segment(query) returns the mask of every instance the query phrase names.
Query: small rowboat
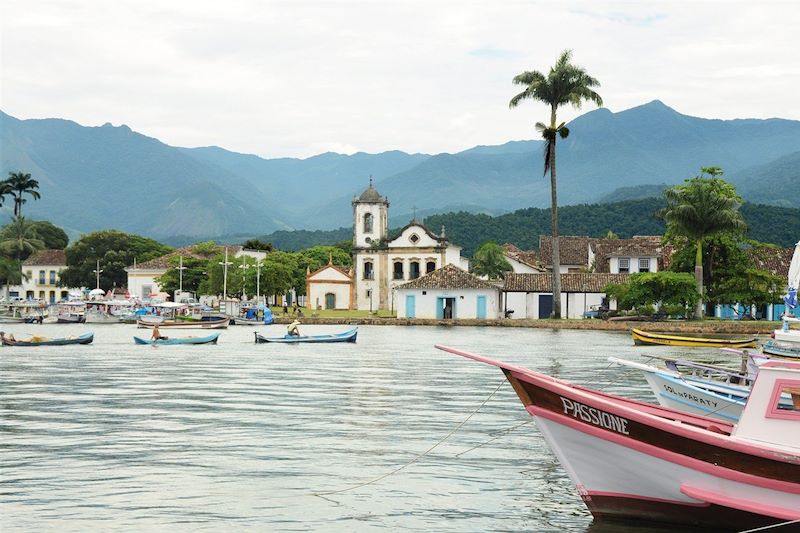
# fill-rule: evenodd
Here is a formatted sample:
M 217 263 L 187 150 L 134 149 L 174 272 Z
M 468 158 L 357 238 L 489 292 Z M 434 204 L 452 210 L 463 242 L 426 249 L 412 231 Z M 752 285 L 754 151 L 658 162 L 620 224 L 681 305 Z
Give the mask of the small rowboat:
M 76 336 L 57 338 L 49 338 L 36 335 L 26 339 L 21 339 L 13 341 L 3 337 L 2 344 L 6 346 L 21 346 L 25 347 L 36 346 L 59 346 L 75 344 L 90 344 L 93 340 L 93 332 L 89 332 L 76 337 Z
M 139 345 L 188 345 L 211 344 L 216 344 L 220 333 L 212 333 L 214 334 L 204 337 L 196 337 L 174 338 L 161 339 L 157 340 L 150 339 L 146 339 L 134 336 L 135 343 Z
M 757 347 L 757 341 L 755 337 L 733 339 L 698 337 L 673 335 L 673 334 L 646 332 L 640 329 L 632 328 L 631 334 L 636 345 L 659 345 L 674 346 L 697 347 L 710 347 L 714 348 L 727 347 L 738 348 Z
M 228 328 L 229 318 L 219 320 L 199 321 L 175 320 L 164 320 L 160 322 L 139 319 L 137 323 L 137 328 L 147 328 L 151 329 L 157 325 L 161 329 L 223 329 Z
M 353 329 L 340 333 L 323 335 L 305 336 L 293 336 L 287 335 L 283 337 L 265 337 L 255 332 L 255 343 L 313 343 L 356 342 L 358 327 Z
M 762 348 L 764 354 L 785 358 L 800 359 L 800 346 L 796 347 L 788 344 L 789 343 L 784 344 L 777 342 L 771 340 L 771 341 L 766 342 Z

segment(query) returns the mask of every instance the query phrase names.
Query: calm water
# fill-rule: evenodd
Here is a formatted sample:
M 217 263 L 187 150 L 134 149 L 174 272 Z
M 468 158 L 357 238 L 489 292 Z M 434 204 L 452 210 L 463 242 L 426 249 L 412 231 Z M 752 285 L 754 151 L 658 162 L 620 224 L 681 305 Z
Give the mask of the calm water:
M 135 346 L 131 336 L 148 333 L 129 325 L 93 325 L 95 343 L 88 346 L 0 349 L 0 525 L 4 531 L 167 530 L 259 530 L 580 531 L 656 531 L 631 525 L 594 523 L 567 476 L 551 454 L 508 384 L 503 385 L 487 404 L 443 444 L 415 463 L 375 483 L 322 497 L 313 495 L 350 488 L 387 474 L 429 449 L 469 416 L 504 380 L 500 370 L 433 349 L 433 343 L 449 344 L 605 390 L 650 399 L 643 377 L 607 364 L 606 356 L 640 359 L 646 353 L 679 353 L 677 348 L 635 348 L 625 333 L 533 330 L 509 328 L 360 327 L 357 345 L 253 345 L 253 331 L 281 335 L 285 327 L 232 327 L 221 334 L 219 346 Z M 85 325 L 3 326 L 21 338 L 25 332 L 62 336 L 90 330 Z M 305 326 L 304 333 L 341 331 L 343 327 Z

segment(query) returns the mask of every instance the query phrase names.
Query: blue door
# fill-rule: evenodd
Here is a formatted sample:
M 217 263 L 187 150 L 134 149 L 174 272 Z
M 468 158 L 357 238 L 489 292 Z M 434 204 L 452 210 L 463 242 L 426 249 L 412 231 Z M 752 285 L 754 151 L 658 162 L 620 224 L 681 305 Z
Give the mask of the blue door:
M 406 318 L 415 318 L 415 295 L 406 295 Z
M 482 295 L 477 297 L 477 304 L 476 319 L 486 319 L 486 296 Z

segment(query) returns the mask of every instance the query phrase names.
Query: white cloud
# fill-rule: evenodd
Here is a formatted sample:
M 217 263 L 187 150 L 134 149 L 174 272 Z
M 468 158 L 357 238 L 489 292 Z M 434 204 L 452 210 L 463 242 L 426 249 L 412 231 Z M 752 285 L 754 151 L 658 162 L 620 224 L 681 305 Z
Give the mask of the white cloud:
M 194 1 L 6 0 L 2 20 L 2 110 L 21 118 L 64 117 L 89 125 L 121 123 L 177 146 L 215 145 L 268 157 L 312 155 L 325 150 L 376 152 L 391 149 L 433 153 L 533 137 L 532 123 L 546 117 L 546 107 L 532 103 L 510 111 L 506 103 L 517 90 L 509 81 L 522 70 L 547 70 L 563 48 L 573 48 L 575 61 L 600 80 L 606 106 L 615 111 L 658 99 L 686 114 L 720 118 L 780 116 L 800 120 L 800 104 L 793 94 L 800 81 L 796 58 L 800 12 L 792 2 L 570 2 L 484 1 L 329 2 L 236 0 L 223 3 L 209 0 Z M 568 121 L 580 112 L 565 108 L 560 116 Z

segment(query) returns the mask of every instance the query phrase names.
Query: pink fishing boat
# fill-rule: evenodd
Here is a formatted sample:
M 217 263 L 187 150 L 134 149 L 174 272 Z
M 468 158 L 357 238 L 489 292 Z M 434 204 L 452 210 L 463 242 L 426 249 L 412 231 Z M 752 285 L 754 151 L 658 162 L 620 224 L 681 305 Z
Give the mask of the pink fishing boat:
M 498 367 L 502 370 L 527 410 L 534 418 L 549 446 L 577 487 L 578 493 L 596 519 L 616 518 L 639 519 L 740 531 L 750 528 L 787 523 L 780 531 L 800 531 L 800 362 L 771 361 L 762 365 L 739 422 L 734 424 L 603 393 L 526 369 L 449 347 L 436 346 L 443 350 Z

